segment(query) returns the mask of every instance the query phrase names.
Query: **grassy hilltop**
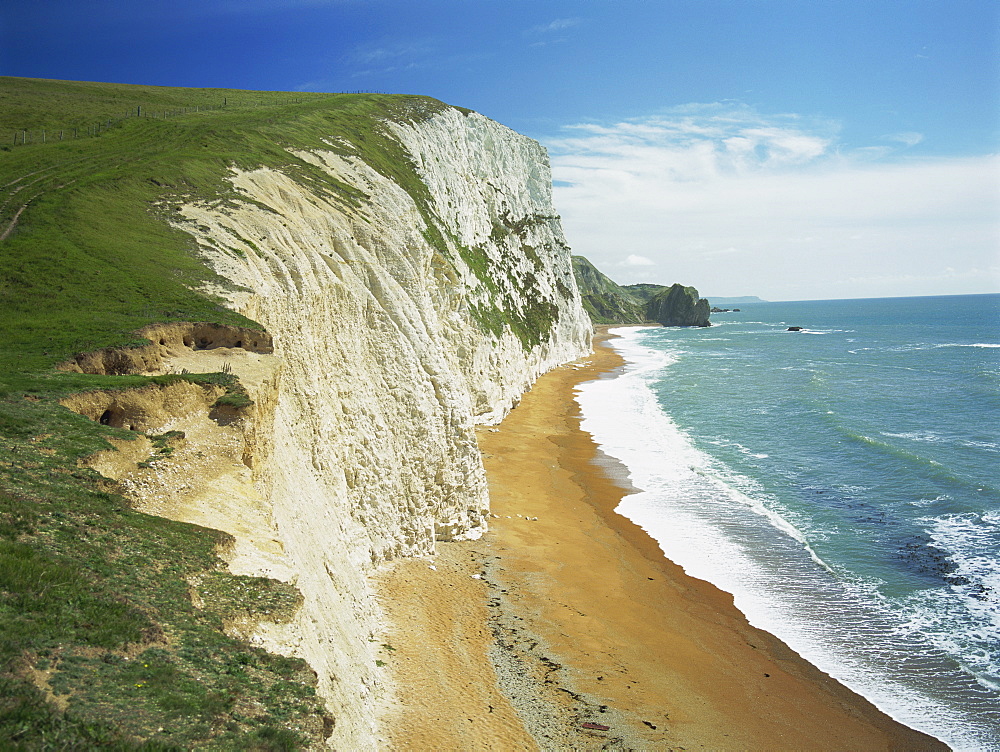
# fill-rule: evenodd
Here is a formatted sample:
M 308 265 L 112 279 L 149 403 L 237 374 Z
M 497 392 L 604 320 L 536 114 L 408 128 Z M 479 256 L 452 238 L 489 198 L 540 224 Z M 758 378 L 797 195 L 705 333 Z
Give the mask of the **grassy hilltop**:
M 157 377 L 88 375 L 55 371 L 54 365 L 84 351 L 137 344 L 134 330 L 153 322 L 200 321 L 256 327 L 195 289 L 213 276 L 198 258 L 192 239 L 163 221 L 180 203 L 196 199 L 224 203 L 234 199 L 224 179 L 230 167 L 275 166 L 345 205 L 364 197 L 289 153 L 288 148 L 320 147 L 361 154 L 368 163 L 406 188 L 425 211 L 427 195 L 398 143 L 383 133 L 382 120 L 421 120 L 444 105 L 423 97 L 202 90 L 0 78 L 0 456 L 0 745 L 4 748 L 291 749 L 320 740 L 331 724 L 315 694 L 315 678 L 306 663 L 269 654 L 223 634 L 222 621 L 236 613 L 279 618 L 296 604 L 296 589 L 271 580 L 229 575 L 214 551 L 229 538 L 224 533 L 137 513 L 96 472 L 78 466 L 78 459 L 108 446 L 106 438 L 130 433 L 95 423 L 58 405 L 59 397 L 86 389 L 119 388 L 178 378 L 232 384 L 226 374 Z M 192 606 L 191 579 L 198 580 L 203 609 Z

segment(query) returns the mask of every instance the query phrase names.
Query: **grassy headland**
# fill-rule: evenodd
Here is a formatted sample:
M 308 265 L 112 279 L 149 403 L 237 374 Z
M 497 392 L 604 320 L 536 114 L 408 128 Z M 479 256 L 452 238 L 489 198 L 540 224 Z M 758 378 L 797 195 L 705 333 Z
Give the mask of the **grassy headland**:
M 291 749 L 323 738 L 331 723 L 315 694 L 315 676 L 304 662 L 270 654 L 224 635 L 222 621 L 235 613 L 279 620 L 298 602 L 296 589 L 271 580 L 229 575 L 215 551 L 229 538 L 223 533 L 135 512 L 98 473 L 79 467 L 79 460 L 130 433 L 93 422 L 58 405 L 59 398 L 79 390 L 128 388 L 157 381 L 143 376 L 102 376 L 59 372 L 53 366 L 87 350 L 143 344 L 133 332 L 154 322 L 198 321 L 256 327 L 197 289 L 213 279 L 189 236 L 164 221 L 179 204 L 193 200 L 227 203 L 235 198 L 225 178 L 232 167 L 274 166 L 335 200 L 349 205 L 365 197 L 291 154 L 289 149 L 326 148 L 361 154 L 368 163 L 403 186 L 426 208 L 426 191 L 398 143 L 386 134 L 382 121 L 425 118 L 443 105 L 422 97 L 201 90 L 0 78 L 0 185 L 0 488 L 0 739 L 6 748 L 168 748 Z M 228 381 L 222 374 L 184 378 Z M 193 606 L 192 581 L 204 606 Z

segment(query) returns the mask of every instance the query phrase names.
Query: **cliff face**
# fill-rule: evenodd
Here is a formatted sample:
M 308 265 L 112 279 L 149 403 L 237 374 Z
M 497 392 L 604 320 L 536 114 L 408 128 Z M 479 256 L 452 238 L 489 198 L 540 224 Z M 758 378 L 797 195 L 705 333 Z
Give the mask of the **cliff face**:
M 296 155 L 350 188 L 349 202 L 274 168 L 232 171 L 231 184 L 237 198 L 224 204 L 190 203 L 181 209 L 175 224 L 193 235 L 209 262 L 230 284 L 218 291 L 233 309 L 262 324 L 273 337 L 274 352 L 228 360 L 256 403 L 241 420 L 242 446 L 230 452 L 243 469 L 227 470 L 253 514 L 219 512 L 211 522 L 237 537 L 230 566 L 235 571 L 293 582 L 304 601 L 291 623 L 243 625 L 244 636 L 274 651 L 305 658 L 319 675 L 319 690 L 335 720 L 331 742 L 337 748 L 364 749 L 374 746 L 373 708 L 382 694 L 371 641 L 380 618 L 365 576 L 387 558 L 431 554 L 437 541 L 477 537 L 485 530 L 487 490 L 473 426 L 498 421 L 539 373 L 588 352 L 591 327 L 581 303 L 564 238 L 550 202 L 550 176 L 542 147 L 479 115 L 446 108 L 427 119 L 386 124 L 411 159 L 420 183 L 403 186 L 372 167 L 344 142 Z M 206 524 L 180 492 L 160 513 Z M 205 370 L 193 360 L 219 356 L 192 350 L 165 358 L 166 367 Z
M 574 269 L 584 306 L 594 323 L 611 324 L 624 324 L 654 321 L 665 326 L 710 326 L 710 308 L 708 300 L 699 298 L 697 289 L 677 283 L 669 287 L 662 285 L 647 283 L 619 286 L 595 267 L 585 257 L 575 256 L 573 260 Z
M 646 320 L 644 305 L 600 271 L 587 259 L 581 256 L 573 256 L 574 271 L 584 307 L 595 324 L 622 324 L 641 323 Z
M 652 295 L 647 303 L 647 313 L 650 318 L 666 326 L 696 326 L 705 327 L 710 326 L 709 318 L 710 308 L 707 300 L 699 297 L 696 289 L 676 283 L 670 287 L 659 291 Z

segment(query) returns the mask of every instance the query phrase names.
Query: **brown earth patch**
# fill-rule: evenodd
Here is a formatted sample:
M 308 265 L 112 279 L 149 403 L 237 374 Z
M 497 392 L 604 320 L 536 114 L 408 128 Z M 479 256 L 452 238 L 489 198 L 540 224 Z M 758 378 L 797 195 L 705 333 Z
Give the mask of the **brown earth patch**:
M 233 348 L 264 354 L 273 353 L 273 342 L 270 334 L 262 330 L 205 322 L 178 322 L 153 324 L 135 332 L 136 336 L 150 341 L 147 345 L 131 348 L 105 348 L 77 355 L 72 359 L 57 365 L 59 370 L 104 375 L 146 374 L 162 372 L 165 359 L 181 355 L 185 351 L 224 348 Z

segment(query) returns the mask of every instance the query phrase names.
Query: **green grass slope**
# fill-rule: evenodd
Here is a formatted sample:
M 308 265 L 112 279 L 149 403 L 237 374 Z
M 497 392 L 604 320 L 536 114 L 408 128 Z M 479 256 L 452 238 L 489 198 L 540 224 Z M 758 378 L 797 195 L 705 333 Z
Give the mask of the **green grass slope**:
M 573 256 L 574 274 L 580 291 L 583 305 L 594 324 L 634 324 L 646 321 L 644 305 L 616 283 L 597 269 L 589 260 L 582 256 Z
M 313 673 L 303 662 L 271 655 L 222 634 L 222 620 L 236 611 L 277 618 L 293 606 L 298 593 L 278 582 L 228 575 L 215 553 L 225 534 L 137 513 L 97 473 L 79 467 L 78 459 L 108 446 L 106 438 L 129 433 L 97 424 L 58 405 L 58 398 L 81 389 L 134 387 L 153 380 L 137 376 L 99 376 L 57 372 L 54 365 L 78 353 L 103 347 L 135 345 L 134 330 L 153 322 L 200 321 L 255 326 L 195 290 L 212 275 L 199 259 L 190 237 L 163 221 L 179 203 L 195 198 L 224 203 L 233 199 L 224 179 L 230 167 L 277 166 L 345 205 L 364 197 L 288 153 L 287 148 L 331 147 L 323 139 L 343 139 L 342 150 L 360 153 L 377 170 L 397 181 L 426 208 L 426 192 L 399 146 L 379 125 L 384 119 L 413 120 L 426 117 L 444 105 L 422 97 L 197 90 L 0 78 L 0 156 L 0 522 L 0 747 L 7 749 L 76 748 L 155 749 L 291 749 L 316 742 L 330 730 L 316 694 Z M 211 589 L 210 607 L 194 609 L 187 582 L 196 577 Z
M 656 294 L 670 286 L 650 283 L 635 283 L 637 284 L 626 285 L 621 288 L 634 298 L 645 304 Z

